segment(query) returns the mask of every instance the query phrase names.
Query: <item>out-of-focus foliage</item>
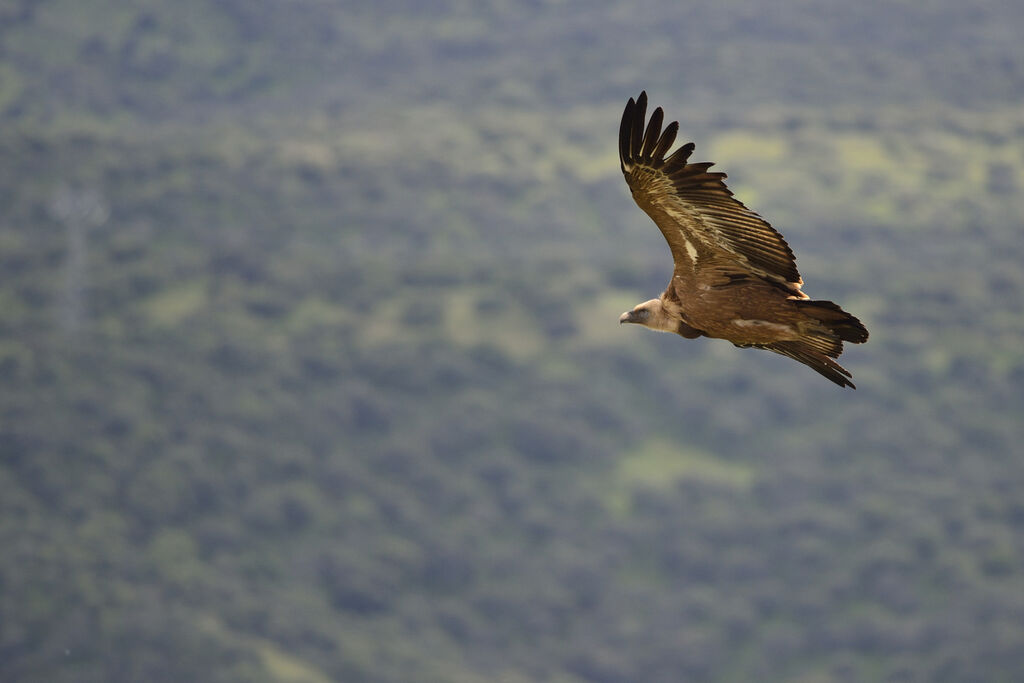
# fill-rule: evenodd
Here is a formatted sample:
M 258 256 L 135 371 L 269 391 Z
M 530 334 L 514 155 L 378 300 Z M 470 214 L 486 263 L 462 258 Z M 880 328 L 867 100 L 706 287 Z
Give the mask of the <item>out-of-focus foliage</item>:
M 1023 11 L 1017 2 L 859 3 L 492 2 L 164 1 L 133 2 L 9 1 L 0 7 L 0 680 L 53 681 L 1012 681 L 1024 670 L 1024 246 Z M 628 198 L 614 155 L 621 104 L 644 88 L 682 124 L 682 135 L 731 174 L 731 187 L 788 236 L 812 296 L 835 299 L 866 321 L 873 338 L 843 357 L 861 388 L 843 392 L 793 361 L 708 340 L 687 341 L 616 326 L 618 313 L 662 290 L 671 265 L 660 235 Z

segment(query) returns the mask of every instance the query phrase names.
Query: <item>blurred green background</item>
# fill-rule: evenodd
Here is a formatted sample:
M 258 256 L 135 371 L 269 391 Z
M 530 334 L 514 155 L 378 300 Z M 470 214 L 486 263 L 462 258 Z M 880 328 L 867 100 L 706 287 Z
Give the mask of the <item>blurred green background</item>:
M 702 681 L 1016 681 L 1024 670 L 1024 102 L 1024 6 L 1017 0 L 971 2 L 441 0 L 0 0 L 0 681 L 181 681 L 602 683 Z M 843 355 L 860 389 L 843 391 L 791 360 L 706 339 L 691 341 L 618 327 L 618 313 L 663 291 L 672 263 L 659 232 L 632 202 L 618 170 L 615 138 L 624 101 L 644 88 L 698 147 L 694 159 L 717 161 L 736 193 L 788 237 L 812 297 L 834 299 L 865 321 L 873 337 Z

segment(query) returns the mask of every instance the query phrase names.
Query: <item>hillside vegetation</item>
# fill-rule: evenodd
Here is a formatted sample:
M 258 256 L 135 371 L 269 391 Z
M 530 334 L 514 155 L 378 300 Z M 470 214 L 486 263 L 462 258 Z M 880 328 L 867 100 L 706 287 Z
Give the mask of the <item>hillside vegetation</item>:
M 1024 667 L 1024 193 L 1024 12 L 1017 2 L 722 3 L 534 1 L 438 2 L 9 0 L 0 5 L 0 678 L 4 681 L 560 682 L 797 681 L 1015 681 Z M 812 297 L 834 299 L 867 323 L 872 339 L 842 356 L 859 389 L 844 392 L 791 360 L 706 339 L 690 341 L 618 326 L 618 314 L 662 291 L 672 265 L 661 235 L 630 199 L 618 168 L 615 137 L 623 103 L 643 89 L 730 178 L 730 188 L 787 236 Z

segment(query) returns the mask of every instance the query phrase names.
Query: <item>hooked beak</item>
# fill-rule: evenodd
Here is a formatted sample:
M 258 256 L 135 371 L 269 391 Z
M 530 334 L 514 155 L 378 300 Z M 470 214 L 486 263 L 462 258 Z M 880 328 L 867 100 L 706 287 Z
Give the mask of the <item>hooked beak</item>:
M 634 321 L 633 311 L 627 311 L 620 316 L 619 320 L 619 324 L 621 324 Z

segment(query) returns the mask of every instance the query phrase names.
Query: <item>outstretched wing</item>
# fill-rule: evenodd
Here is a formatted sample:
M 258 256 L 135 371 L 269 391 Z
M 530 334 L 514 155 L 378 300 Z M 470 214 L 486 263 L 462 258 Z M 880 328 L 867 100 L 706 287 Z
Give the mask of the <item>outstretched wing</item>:
M 674 142 L 678 131 L 678 122 L 671 122 L 662 132 L 663 110 L 657 107 L 646 124 L 647 95 L 643 91 L 637 100 L 629 99 L 622 117 L 619 139 L 621 168 L 636 202 L 656 223 L 670 246 L 677 268 L 697 266 L 700 260 L 725 255 L 750 271 L 782 286 L 797 297 L 805 297 L 799 288 L 802 283 L 792 251 L 782 236 L 763 219 L 736 199 L 724 183 L 725 173 L 708 172 L 713 163 L 686 163 L 695 146 L 692 142 L 683 145 L 666 158 L 666 154 Z

